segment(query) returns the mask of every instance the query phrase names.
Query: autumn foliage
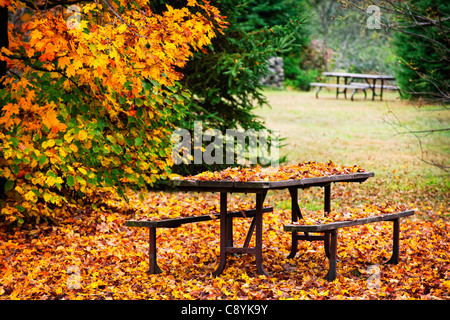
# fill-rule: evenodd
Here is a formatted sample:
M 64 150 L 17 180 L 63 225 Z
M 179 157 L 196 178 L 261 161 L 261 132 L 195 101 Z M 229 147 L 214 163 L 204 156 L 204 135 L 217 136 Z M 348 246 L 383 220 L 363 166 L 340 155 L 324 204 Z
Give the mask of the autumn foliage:
M 176 83 L 183 75 L 179 72 L 194 52 L 207 46 L 218 31 L 225 27 L 224 17 L 206 1 L 189 0 L 186 7 L 175 9 L 170 6 L 161 14 L 154 14 L 149 7 L 149 0 L 125 1 L 111 1 L 79 2 L 79 12 L 69 11 L 61 7 L 51 7 L 47 10 L 38 10 L 39 1 L 34 2 L 36 7 L 32 15 L 28 14 L 20 26 L 9 25 L 9 48 L 2 48 L 0 59 L 7 62 L 9 74 L 1 80 L 6 89 L 0 90 L 0 176 L 6 179 L 7 202 L 2 205 L 1 216 L 4 222 L 21 224 L 27 219 L 36 221 L 54 217 L 68 203 L 103 188 L 117 189 L 121 195 L 125 187 L 142 188 L 170 175 L 170 134 L 174 120 L 183 115 L 184 101 L 190 94 Z M 1 0 L 0 4 L 14 13 L 27 5 L 15 0 Z
M 172 207 L 178 212 L 188 209 L 199 212 L 219 204 L 219 194 L 171 193 L 148 192 L 140 199 L 139 194 L 129 194 L 130 200 L 128 204 L 115 197 L 102 197 L 103 204 L 95 211 L 80 212 L 69 217 L 57 217 L 58 226 L 43 223 L 31 230 L 19 230 L 13 234 L 0 231 L 0 299 L 277 299 L 450 299 L 449 265 L 450 225 L 443 217 L 449 214 L 444 203 L 441 207 L 424 203 L 413 206 L 417 213 L 414 217 L 402 220 L 400 238 L 400 262 L 396 265 L 384 264 L 392 253 L 392 222 L 384 222 L 342 229 L 339 234 L 338 257 L 338 276 L 334 282 L 323 280 L 328 268 L 328 262 L 321 242 L 300 241 L 297 258 L 287 259 L 290 250 L 291 234 L 283 231 L 283 224 L 290 221 L 291 210 L 284 205 L 290 202 L 289 192 L 269 193 L 265 203 L 275 206 L 274 212 L 264 214 L 263 266 L 271 276 L 258 275 L 252 255 L 229 256 L 227 267 L 221 276 L 213 278 L 212 273 L 218 266 L 220 231 L 218 220 L 184 225 L 178 228 L 159 229 L 157 234 L 158 262 L 163 274 L 148 274 L 148 231 L 144 228 L 125 228 L 125 220 L 148 216 L 164 219 L 173 216 L 165 208 Z M 350 205 L 341 205 L 340 212 L 376 207 L 382 203 L 368 201 L 367 205 L 356 205 L 360 200 L 355 186 L 333 185 L 333 205 L 344 196 Z M 236 218 L 234 224 L 235 246 L 241 246 L 252 219 Z M 322 199 L 323 191 L 316 187 L 301 192 L 300 199 L 305 205 L 315 198 Z M 229 205 L 252 201 L 248 195 L 240 200 L 239 195 L 231 195 Z M 314 218 L 313 210 L 303 211 L 304 218 Z M 370 266 L 375 264 L 379 274 L 376 279 Z

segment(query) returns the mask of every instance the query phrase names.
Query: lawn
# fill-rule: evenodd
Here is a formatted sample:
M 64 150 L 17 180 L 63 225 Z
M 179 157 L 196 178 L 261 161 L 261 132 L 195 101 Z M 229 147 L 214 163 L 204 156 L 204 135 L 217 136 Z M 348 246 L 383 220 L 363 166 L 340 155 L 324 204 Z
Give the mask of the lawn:
M 321 92 L 319 100 L 315 98 L 313 92 L 279 91 L 268 91 L 266 95 L 271 106 L 257 110 L 257 114 L 263 119 L 269 128 L 279 130 L 281 137 L 287 137 L 285 151 L 290 161 L 306 161 L 311 160 L 326 161 L 331 159 L 335 162 L 352 164 L 357 163 L 370 170 L 378 171 L 384 177 L 389 176 L 394 170 L 427 177 L 445 176 L 443 172 L 423 163 L 419 158 L 421 155 L 419 145 L 416 138 L 410 135 L 399 135 L 388 121 L 394 119 L 392 112 L 407 125 L 417 130 L 422 130 L 426 128 L 438 128 L 450 126 L 450 113 L 431 111 L 437 108 L 433 106 L 418 110 L 409 103 L 398 99 L 398 93 L 389 93 L 383 101 L 364 100 L 357 95 L 355 101 L 345 100 L 342 95 L 337 100 L 334 93 Z M 437 161 L 445 161 L 449 166 L 450 144 L 450 132 L 423 137 L 423 146 Z
M 218 195 L 148 192 L 142 202 L 137 195 L 130 194 L 130 203 L 125 203 L 101 193 L 92 196 L 92 201 L 97 203 L 96 209 L 77 210 L 56 218 L 54 224 L 46 223 L 16 231 L 0 230 L 0 299 L 450 299 L 449 182 L 446 173 L 419 160 L 416 138 L 398 134 L 383 119 L 391 109 L 406 123 L 422 128 L 428 125 L 448 127 L 449 119 L 442 116 L 438 121 L 435 112 L 418 111 L 405 102 L 397 100 L 395 94 L 389 94 L 383 102 L 357 99 L 353 102 L 335 98 L 333 93 L 322 92 L 320 99 L 315 99 L 313 92 L 269 91 L 267 95 L 272 107 L 256 111 L 271 129 L 278 129 L 286 141 L 285 151 L 290 161 L 332 161 L 348 165 L 358 164 L 376 175 L 362 184 L 343 185 L 337 184 L 332 186 L 332 208 L 336 210 L 368 204 L 397 203 L 416 209 L 416 215 L 401 224 L 399 265 L 383 265 L 391 253 L 391 223 L 387 222 L 345 229 L 339 232 L 337 279 L 330 283 L 323 279 L 328 267 L 322 244 L 303 241 L 299 245 L 299 253 L 295 259 L 286 259 L 290 246 L 290 234 L 283 231 L 283 222 L 289 221 L 290 203 L 287 192 L 270 192 L 265 203 L 275 206 L 274 213 L 264 216 L 264 266 L 271 276 L 257 276 L 253 256 L 237 255 L 230 257 L 223 274 L 215 279 L 211 274 L 217 266 L 219 251 L 219 229 L 217 221 L 186 225 L 176 229 L 165 229 L 158 232 L 158 261 L 164 273 L 157 275 L 148 275 L 148 234 L 146 230 L 125 227 L 125 220 L 134 217 L 133 211 L 151 212 L 163 199 L 172 198 L 182 203 L 218 204 Z M 312 188 L 299 193 L 302 211 L 320 210 L 323 192 L 320 188 Z M 427 136 L 423 143 L 440 160 L 448 159 L 448 134 L 435 137 Z M 235 224 L 236 244 L 241 243 L 250 222 L 240 218 Z
M 257 110 L 257 114 L 262 118 L 270 129 L 279 130 L 280 136 L 286 138 L 281 154 L 287 155 L 288 162 L 315 161 L 325 162 L 329 160 L 346 165 L 358 164 L 370 171 L 375 172 L 375 177 L 361 186 L 365 195 L 369 196 L 375 193 L 381 198 L 400 197 L 402 201 L 409 199 L 425 202 L 437 209 L 448 202 L 450 187 L 448 173 L 421 160 L 422 154 L 418 139 L 410 134 L 399 134 L 391 123 L 397 117 L 404 125 L 416 130 L 423 130 L 429 128 L 450 127 L 450 112 L 437 112 L 435 105 L 418 109 L 406 101 L 398 99 L 398 94 L 394 92 L 387 93 L 382 101 L 363 100 L 363 94 L 355 95 L 355 101 L 345 100 L 341 94 L 337 100 L 334 92 L 322 91 L 317 100 L 313 92 L 279 91 L 268 91 L 266 95 L 271 106 Z M 424 160 L 432 159 L 449 165 L 450 153 L 450 131 L 421 137 L 422 149 L 427 152 Z

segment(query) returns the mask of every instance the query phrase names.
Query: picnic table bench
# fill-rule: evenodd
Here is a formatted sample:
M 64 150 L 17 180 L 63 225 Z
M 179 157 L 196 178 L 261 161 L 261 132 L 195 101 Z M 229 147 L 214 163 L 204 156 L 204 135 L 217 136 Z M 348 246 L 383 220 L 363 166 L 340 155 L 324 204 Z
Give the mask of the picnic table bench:
M 325 87 L 336 88 L 337 90 L 342 89 L 346 90 L 347 89 L 353 89 L 353 91 L 351 97 L 351 101 L 353 101 L 355 93 L 358 91 L 356 90 L 361 90 L 364 92 L 365 100 L 367 95 L 366 90 L 370 87 L 367 85 L 359 83 L 342 84 L 322 83 L 318 83 L 314 82 L 309 84 L 311 85 L 309 86 L 315 86 L 319 88 L 316 91 L 316 97 L 318 100 L 318 95 L 322 88 Z M 345 96 L 346 98 L 346 92 L 344 92 Z
M 372 92 L 372 100 L 374 100 L 375 96 L 379 96 L 381 101 L 383 94 L 383 90 L 399 90 L 398 86 L 390 85 L 385 85 L 385 81 L 393 81 L 396 79 L 392 76 L 388 75 L 364 74 L 340 72 L 323 72 L 322 75 L 329 77 L 336 77 L 336 84 L 328 83 L 310 83 L 311 86 L 316 86 L 319 88 L 316 92 L 316 98 L 318 98 L 318 94 L 323 87 L 327 87 L 336 88 L 336 98 L 338 98 L 339 94 L 343 93 L 345 98 L 347 98 L 347 89 L 352 89 L 354 90 L 352 94 L 351 99 L 353 101 L 354 94 L 359 90 L 363 90 L 366 100 L 366 94 L 365 89 L 370 89 Z M 344 78 L 344 84 L 340 83 L 340 78 Z M 357 79 L 358 79 L 364 82 L 352 82 Z M 381 81 L 381 85 L 375 84 L 379 80 Z M 376 93 L 375 89 L 379 89 L 380 93 Z M 344 89 L 341 92 L 340 89 Z
M 131 227 L 144 227 L 149 229 L 149 268 L 148 272 L 151 274 L 158 274 L 162 272 L 157 263 L 156 229 L 161 228 L 176 228 L 182 225 L 192 223 L 215 220 L 220 218 L 220 213 L 214 213 L 207 215 L 201 215 L 168 219 L 154 220 L 126 220 L 126 226 Z M 253 218 L 246 239 L 244 243 L 244 247 L 248 247 L 255 227 L 255 217 L 256 209 L 248 209 L 248 210 L 228 212 L 227 217 L 230 225 L 232 225 L 232 219 L 236 217 Z M 263 212 L 272 212 L 273 208 L 269 206 L 262 208 Z
M 329 261 L 329 269 L 325 279 L 332 281 L 336 278 L 337 254 L 337 245 L 338 229 L 378 222 L 383 221 L 393 221 L 393 252 L 391 258 L 385 263 L 398 264 L 399 260 L 399 250 L 400 218 L 410 216 L 414 214 L 413 209 L 399 212 L 384 214 L 370 217 L 344 221 L 340 221 L 323 224 L 308 225 L 290 224 L 284 225 L 284 231 L 296 233 L 301 231 L 305 235 L 297 235 L 296 240 L 310 240 L 308 241 L 324 240 L 324 245 L 325 253 Z M 323 233 L 323 236 L 309 235 L 310 231 L 312 233 Z M 288 258 L 294 258 L 296 253 L 292 251 Z

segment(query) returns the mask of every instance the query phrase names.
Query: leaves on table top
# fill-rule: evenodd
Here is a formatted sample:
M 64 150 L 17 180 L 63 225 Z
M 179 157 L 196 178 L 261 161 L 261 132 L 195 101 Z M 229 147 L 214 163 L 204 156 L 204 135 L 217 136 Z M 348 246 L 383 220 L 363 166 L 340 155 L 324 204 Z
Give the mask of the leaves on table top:
M 217 171 L 213 172 L 207 171 L 193 176 L 179 177 L 179 179 L 186 180 L 207 180 L 211 181 L 220 180 L 238 181 L 242 182 L 251 181 L 276 181 L 294 179 L 313 178 L 318 177 L 365 172 L 360 166 L 356 165 L 349 167 L 337 165 L 331 161 L 324 163 L 311 161 L 307 162 L 276 167 L 272 167 L 262 168 L 260 165 L 250 168 L 231 167 L 221 171 Z

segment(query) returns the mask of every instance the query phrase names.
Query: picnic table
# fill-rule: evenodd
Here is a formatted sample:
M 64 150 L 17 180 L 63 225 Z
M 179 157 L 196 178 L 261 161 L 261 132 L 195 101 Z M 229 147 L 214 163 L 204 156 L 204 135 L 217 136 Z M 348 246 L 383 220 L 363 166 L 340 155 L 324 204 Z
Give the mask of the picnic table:
M 171 184 L 182 191 L 209 192 L 220 192 L 220 252 L 219 265 L 213 274 L 215 276 L 221 274 L 225 267 L 227 258 L 227 254 L 236 253 L 241 253 L 254 254 L 256 267 L 259 274 L 268 275 L 262 264 L 263 260 L 262 252 L 263 242 L 263 205 L 266 195 L 269 190 L 275 190 L 288 189 L 291 198 L 292 208 L 292 222 L 302 219 L 302 215 L 298 202 L 298 189 L 303 189 L 313 187 L 324 187 L 324 212 L 330 212 L 331 186 L 332 183 L 342 182 L 346 183 L 357 182 L 361 183 L 374 176 L 374 172 L 357 172 L 359 173 L 346 174 L 309 178 L 284 180 L 282 181 L 249 181 L 243 182 L 239 181 L 219 180 L 214 181 L 202 180 L 171 180 Z M 233 225 L 232 220 L 227 215 L 227 195 L 230 193 L 252 193 L 256 194 L 256 210 L 255 215 L 248 232 L 244 247 L 233 247 Z M 294 257 L 297 251 L 297 246 L 298 240 L 319 240 L 319 236 L 307 235 L 299 235 L 295 229 L 292 233 L 292 243 L 291 252 L 288 257 Z M 252 248 L 248 247 L 249 241 L 255 231 L 255 246 Z M 333 278 L 333 271 L 328 278 L 331 280 L 335 277 L 335 270 Z M 337 240 L 332 238 L 333 244 Z M 328 240 L 323 237 L 320 240 Z
M 205 172 L 195 176 L 181 177 L 171 180 L 171 184 L 181 191 L 206 192 L 220 192 L 219 209 L 215 206 L 199 215 L 190 215 L 159 220 L 145 219 L 127 220 L 126 225 L 130 227 L 144 227 L 149 229 L 149 273 L 156 274 L 162 272 L 157 263 L 157 256 L 156 229 L 161 228 L 176 228 L 185 224 L 219 219 L 220 227 L 220 250 L 219 265 L 212 275 L 217 276 L 222 273 L 226 265 L 227 255 L 235 253 L 255 254 L 256 269 L 259 274 L 268 275 L 263 266 L 263 214 L 273 213 L 273 207 L 264 206 L 264 200 L 269 190 L 277 190 L 288 189 L 291 199 L 291 222 L 284 225 L 284 231 L 291 233 L 291 248 L 288 258 L 294 258 L 298 248 L 298 241 L 302 240 L 311 241 L 323 241 L 325 252 L 329 262 L 328 272 L 325 278 L 329 281 L 333 281 L 336 277 L 338 229 L 385 221 L 393 222 L 392 255 L 387 263 L 398 264 L 399 257 L 400 219 L 414 214 L 414 210 L 408 210 L 403 206 L 375 207 L 375 211 L 371 214 L 367 214 L 371 209 L 352 208 L 354 215 L 347 212 L 340 213 L 336 211 L 331 212 L 331 184 L 341 182 L 345 183 L 356 182 L 361 183 L 374 176 L 374 172 L 367 172 L 358 166 L 348 167 L 338 166 L 331 162 L 326 164 L 310 162 L 265 169 L 258 167 L 251 169 L 228 168 L 219 172 Z M 311 187 L 322 187 L 324 191 L 324 209 L 321 214 L 322 218 L 303 217 L 298 201 L 298 190 Z M 243 247 L 236 247 L 233 243 L 233 218 L 252 218 Z M 256 197 L 256 204 L 247 203 L 236 206 L 230 205 L 235 210 L 228 211 L 227 197 L 229 193 L 254 193 Z M 250 240 L 256 233 L 254 246 L 250 248 Z
M 375 96 L 379 96 L 381 101 L 383 96 L 383 89 L 389 89 L 398 90 L 398 87 L 391 85 L 386 85 L 384 81 L 393 81 L 396 79 L 392 76 L 388 75 L 362 74 L 355 73 L 335 72 L 323 72 L 322 75 L 329 77 L 336 77 L 336 84 L 318 83 L 311 83 L 311 85 L 319 87 L 318 88 L 316 95 L 317 98 L 318 93 L 322 87 L 336 87 L 336 99 L 340 93 L 343 93 L 345 98 L 347 98 L 347 89 L 354 89 L 352 96 L 352 101 L 354 95 L 357 90 L 363 90 L 365 94 L 365 89 L 370 89 L 372 92 L 372 100 L 374 100 Z M 342 77 L 344 79 L 344 83 L 339 82 Z M 352 82 L 355 80 L 360 80 L 363 82 Z M 380 85 L 376 84 L 379 79 L 380 81 Z M 378 94 L 375 89 L 379 89 L 380 91 Z M 342 91 L 339 89 L 343 89 Z

